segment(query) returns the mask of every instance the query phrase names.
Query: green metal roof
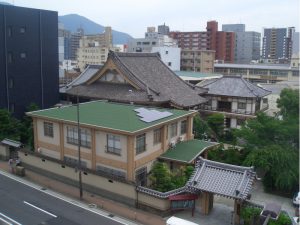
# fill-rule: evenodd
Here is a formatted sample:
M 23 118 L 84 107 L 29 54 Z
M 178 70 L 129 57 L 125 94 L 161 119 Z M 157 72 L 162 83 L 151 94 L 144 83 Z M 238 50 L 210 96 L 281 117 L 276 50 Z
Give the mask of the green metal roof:
M 124 104 L 107 102 L 101 101 L 91 101 L 93 102 L 81 103 L 79 107 L 80 112 L 79 114 L 80 120 L 80 124 L 88 125 L 132 133 L 141 130 L 148 128 L 167 121 L 172 120 L 189 115 L 195 113 L 195 111 L 188 111 L 173 109 L 168 109 L 135 105 Z M 75 104 L 70 106 L 65 106 L 58 108 L 53 108 L 31 112 L 26 113 L 30 116 L 46 118 L 56 120 L 72 122 L 77 123 L 77 108 Z M 173 113 L 173 115 L 151 122 L 143 122 L 134 110 L 141 107 L 149 109 L 155 109 L 159 111 L 165 111 Z
M 179 161 L 187 163 L 190 163 L 198 156 L 208 147 L 213 146 L 219 144 L 217 143 L 209 142 L 201 140 L 195 139 L 191 140 L 182 142 L 176 144 L 175 147 L 171 148 L 161 155 L 160 158 L 169 160 L 174 161 Z

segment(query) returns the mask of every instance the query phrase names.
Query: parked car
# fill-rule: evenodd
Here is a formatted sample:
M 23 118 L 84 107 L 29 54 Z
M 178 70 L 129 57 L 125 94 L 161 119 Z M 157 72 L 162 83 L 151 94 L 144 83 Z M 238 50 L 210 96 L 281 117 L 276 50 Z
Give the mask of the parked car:
M 300 192 L 298 192 L 294 194 L 293 199 L 293 204 L 295 207 L 299 207 L 300 199 Z

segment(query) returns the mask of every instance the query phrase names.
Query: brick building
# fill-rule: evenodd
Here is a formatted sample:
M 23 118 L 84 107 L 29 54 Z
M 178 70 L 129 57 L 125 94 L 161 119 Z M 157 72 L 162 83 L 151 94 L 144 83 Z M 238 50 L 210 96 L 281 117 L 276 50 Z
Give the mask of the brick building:
M 216 51 L 216 56 L 215 54 L 217 60 L 221 60 L 225 62 L 233 63 L 234 61 L 235 36 L 234 32 L 230 32 L 218 31 L 218 23 L 215 21 L 208 21 L 206 31 L 189 32 L 185 32 L 175 31 L 170 32 L 169 36 L 178 41 L 178 46 L 183 49 L 200 50 L 212 50 Z

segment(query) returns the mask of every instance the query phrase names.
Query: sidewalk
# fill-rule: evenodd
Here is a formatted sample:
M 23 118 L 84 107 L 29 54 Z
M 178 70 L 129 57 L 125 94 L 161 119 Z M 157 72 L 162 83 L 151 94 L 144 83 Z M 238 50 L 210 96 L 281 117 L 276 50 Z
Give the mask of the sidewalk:
M 97 208 L 101 209 L 106 211 L 113 216 L 114 213 L 117 216 L 123 217 L 138 223 L 150 225 L 165 225 L 166 221 L 162 218 L 154 214 L 149 213 L 111 200 L 103 198 L 97 195 L 93 194 L 89 192 L 83 191 L 83 197 L 82 202 L 89 204 L 93 204 L 97 205 Z M 63 183 L 58 181 L 36 173 L 26 169 L 26 175 L 24 179 L 40 185 L 45 188 L 50 189 L 71 198 L 75 199 L 79 201 L 79 188 L 69 185 Z M 0 170 L 4 171 L 9 172 L 9 168 L 7 162 L 0 161 Z

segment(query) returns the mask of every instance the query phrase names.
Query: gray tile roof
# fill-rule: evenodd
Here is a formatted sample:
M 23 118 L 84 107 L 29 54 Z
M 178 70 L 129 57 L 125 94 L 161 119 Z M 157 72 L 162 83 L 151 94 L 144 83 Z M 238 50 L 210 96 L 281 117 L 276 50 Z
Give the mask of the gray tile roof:
M 67 93 L 73 95 L 77 93 L 82 96 L 99 99 L 105 99 L 124 102 L 140 102 L 167 103 L 186 108 L 196 106 L 207 101 L 199 95 L 208 91 L 200 87 L 194 86 L 185 82 L 181 79 L 162 62 L 158 53 L 119 53 L 110 51 L 108 58 L 112 60 L 117 67 L 126 78 L 139 87 L 139 91 L 128 85 L 120 84 L 109 84 L 106 82 L 97 81 L 87 86 L 86 82 L 78 86 L 67 91 Z
M 140 186 L 136 187 L 138 191 L 160 198 L 165 198 L 182 193 L 198 193 L 203 191 L 231 198 L 245 200 L 252 189 L 252 185 L 256 174 L 253 169 L 253 167 L 244 167 L 221 163 L 204 159 L 201 156 L 200 159 L 196 164 L 195 169 L 192 175 L 189 180 L 184 187 L 167 192 L 164 193 Z
M 195 171 L 188 182 L 187 187 L 193 190 L 203 191 L 213 193 L 219 195 L 236 199 L 246 199 L 252 187 L 252 184 L 255 177 L 255 173 L 252 167 L 243 167 L 227 164 L 217 162 L 204 159 L 200 157 L 200 160 L 197 162 Z
M 196 85 L 204 88 L 208 88 L 209 90 L 207 94 L 214 95 L 227 96 L 242 97 L 253 98 L 258 97 L 262 97 L 270 94 L 271 92 L 255 85 L 246 80 L 240 76 L 237 76 L 227 75 L 220 78 L 205 80 Z
M 88 65 L 86 69 L 75 79 L 68 85 L 72 86 L 74 85 L 74 86 L 85 83 L 88 80 L 93 76 L 101 69 L 103 65 Z

